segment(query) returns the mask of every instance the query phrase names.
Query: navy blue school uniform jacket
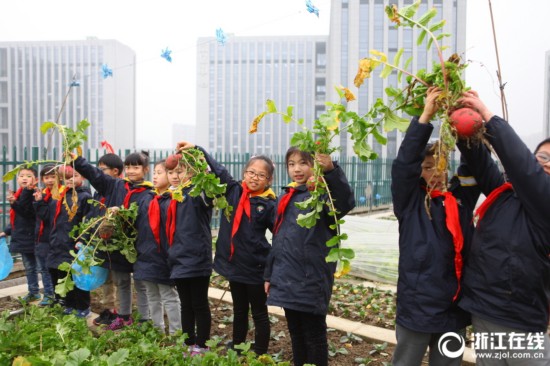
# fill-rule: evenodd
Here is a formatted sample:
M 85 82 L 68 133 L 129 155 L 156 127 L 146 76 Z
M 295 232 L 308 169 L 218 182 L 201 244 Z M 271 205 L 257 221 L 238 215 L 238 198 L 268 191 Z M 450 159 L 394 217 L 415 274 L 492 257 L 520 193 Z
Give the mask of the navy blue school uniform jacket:
M 447 227 L 444 199 L 440 197 L 432 198 L 430 202 L 430 218 L 426 211 L 425 201 L 427 193 L 424 180 L 420 178 L 422 172 L 423 152 L 433 131 L 432 124 L 420 124 L 416 116 L 411 122 L 392 167 L 392 195 L 395 214 L 399 222 L 399 273 L 397 289 L 397 304 L 396 323 L 408 329 L 418 332 L 435 333 L 459 330 L 470 324 L 470 315 L 458 307 L 457 300 L 453 301 L 458 287 L 458 282 L 455 270 L 455 250 L 452 236 Z M 463 260 L 467 257 L 473 231 L 472 217 L 474 208 L 480 193 L 473 178 L 465 165 L 461 165 L 458 170 L 459 177 L 452 177 L 448 190 L 457 199 L 460 223 L 464 240 L 461 253 Z
M 167 191 L 160 195 L 155 194 L 147 205 L 149 225 L 152 234 L 152 238 L 139 248 L 136 265 L 138 269 L 134 275 L 137 279 L 165 285 L 174 285 L 174 283 L 170 278 L 170 269 L 168 261 L 168 238 L 166 230 L 166 214 L 170 203 L 172 199 L 171 191 Z M 152 206 L 156 206 L 156 210 L 151 210 Z
M 3 230 L 7 235 L 11 235 L 10 246 L 10 252 L 15 253 L 19 253 L 34 254 L 34 224 L 36 217 L 32 204 L 34 198 L 33 196 L 34 190 L 23 188 L 18 189 L 19 196 L 10 206 L 10 225 Z
M 96 191 L 93 198 L 101 202 L 108 208 L 117 206 L 118 207 L 122 206 L 125 198 L 129 192 L 135 189 L 140 189 L 140 184 L 136 185 L 126 180 L 112 177 L 106 174 L 98 168 L 90 164 L 83 157 L 78 157 L 74 162 L 74 166 L 77 171 L 90 182 Z M 119 272 L 130 273 L 133 271 L 133 265 L 128 261 L 124 255 L 117 251 L 106 253 L 99 253 L 98 257 L 104 259 L 102 266 Z M 92 207 L 88 218 L 97 217 L 106 213 L 98 207 Z
M 220 164 L 201 148 L 211 169 L 220 179 L 221 183 L 226 183 L 227 187 L 225 195 L 229 205 L 234 207 L 229 221 L 222 215 L 217 241 L 213 267 L 215 271 L 230 281 L 248 284 L 264 284 L 263 276 L 265 268 L 265 264 L 272 245 L 266 239 L 266 230 L 272 230 L 272 218 L 276 211 L 276 198 L 274 192 L 270 189 L 259 195 L 250 197 L 251 215 L 249 219 L 244 212 L 237 232 L 233 238 L 234 253 L 231 257 L 231 236 L 235 213 L 243 192 L 242 184 L 234 179 L 224 166 Z
M 529 332 L 546 332 L 549 320 L 550 270 L 550 175 L 546 174 L 534 156 L 505 120 L 495 115 L 486 125 L 485 138 L 489 141 L 499 158 L 514 189 L 503 192 L 488 209 L 482 219 L 477 223 L 471 250 L 464 272 L 463 296 L 458 305 L 476 316 L 496 324 Z M 505 182 L 503 177 L 486 148 L 482 146 L 467 147 L 462 143 L 459 148 L 471 167 L 483 193 L 487 195 Z
M 175 205 L 175 223 L 173 237 L 168 239 L 168 249 L 169 263 L 171 271 L 170 279 L 180 279 L 198 277 L 210 276 L 212 272 L 212 238 L 210 225 L 212 214 L 212 203 L 211 199 L 205 197 L 203 193 L 196 197 L 192 197 L 188 194 L 192 188 L 192 185 L 182 188 L 183 201 L 179 202 L 172 199 L 170 204 Z
M 329 211 L 326 205 L 315 225 L 309 229 L 298 225 L 297 218 L 299 214 L 306 214 L 307 212 L 296 207 L 295 203 L 307 200 L 311 196 L 305 184 L 295 187 L 295 191 L 286 207 L 283 218 L 278 230 L 274 233 L 272 249 L 268 258 L 264 275 L 264 280 L 270 282 L 270 291 L 267 300 L 267 304 L 287 308 L 292 310 L 322 315 L 326 315 L 332 291 L 336 262 L 327 263 L 325 259 L 330 250 L 325 243 L 337 233 L 328 226 L 334 225 L 334 218 L 328 215 Z M 324 176 L 330 189 L 339 218 L 344 216 L 355 207 L 354 195 L 342 169 L 335 163 L 335 168 Z M 287 193 L 279 197 L 279 201 L 287 194 L 290 187 L 286 187 Z
M 36 217 L 32 204 L 34 198 L 33 196 L 34 190 L 22 188 L 19 190 L 19 196 L 10 206 L 10 225 L 4 231 L 7 235 L 11 235 L 10 246 L 9 248 L 11 253 L 17 253 L 34 254 L 35 250 L 34 232 L 34 228 Z
M 49 243 L 50 239 L 51 225 L 48 215 L 42 218 L 37 213 L 36 217 L 35 230 L 35 241 L 36 245 L 35 250 L 35 254 L 43 258 L 47 257 L 49 250 L 50 245 Z M 42 200 L 46 203 L 51 202 L 52 198 L 52 191 L 48 188 L 44 188 L 42 191 Z M 35 213 L 39 203 L 33 200 L 33 209 Z M 60 195 L 63 192 L 64 188 L 63 186 L 59 186 L 58 191 Z
M 47 258 L 47 264 L 48 268 L 57 269 L 60 264 L 64 262 L 71 263 L 75 259 L 71 256 L 70 251 L 75 249 L 75 240 L 69 235 L 73 227 L 81 222 L 88 212 L 90 207 L 88 201 L 91 197 L 91 193 L 88 187 L 81 186 L 75 189 L 67 188 L 64 195 L 60 198 L 61 202 L 60 206 L 57 200 L 52 199 L 50 203 L 41 201 L 43 206 L 47 206 L 50 224 L 51 222 L 50 243 L 50 249 Z M 78 207 L 73 218 L 69 221 L 67 206 L 72 210 L 73 204 L 73 195 L 77 195 L 77 203 Z M 57 216 L 56 214 L 58 205 L 59 210 Z

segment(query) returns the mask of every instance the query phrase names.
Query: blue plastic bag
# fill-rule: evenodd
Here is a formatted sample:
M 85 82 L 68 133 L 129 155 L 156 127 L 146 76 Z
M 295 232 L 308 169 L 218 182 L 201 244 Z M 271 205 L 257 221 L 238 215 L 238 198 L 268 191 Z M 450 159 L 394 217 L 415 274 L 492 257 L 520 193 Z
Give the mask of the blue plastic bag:
M 8 249 L 5 237 L 1 237 L 0 240 L 0 280 L 6 279 L 10 273 L 13 267 L 13 259 Z
M 86 291 L 91 291 L 103 285 L 107 279 L 108 275 L 108 270 L 102 267 L 98 266 L 94 266 L 90 267 L 90 274 L 82 274 L 82 267 L 75 261 L 72 265 L 72 269 L 78 272 L 76 275 L 73 271 L 73 280 L 76 286 L 80 289 Z M 79 258 L 82 262 L 85 258 L 83 250 L 89 250 L 89 248 L 85 247 L 79 250 L 77 254 Z

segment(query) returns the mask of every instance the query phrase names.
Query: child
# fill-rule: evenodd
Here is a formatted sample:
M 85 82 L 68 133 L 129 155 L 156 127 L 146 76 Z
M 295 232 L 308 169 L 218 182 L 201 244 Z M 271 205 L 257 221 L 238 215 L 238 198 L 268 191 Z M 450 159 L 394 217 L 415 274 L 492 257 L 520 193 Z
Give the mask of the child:
M 413 118 L 392 167 L 392 194 L 395 214 L 399 222 L 399 275 L 397 289 L 397 309 L 396 330 L 397 344 L 393 357 L 393 365 L 420 365 L 428 347 L 430 364 L 445 365 L 461 365 L 462 356 L 452 359 L 441 354 L 438 350 L 438 343 L 442 334 L 449 332 L 464 334 L 464 329 L 470 322 L 469 314 L 458 308 L 457 303 L 460 287 L 460 275 L 462 259 L 468 251 L 473 230 L 472 212 L 480 193 L 472 177 L 468 177 L 466 165 L 461 165 L 458 170 L 461 179 L 454 178 L 447 190 L 446 183 L 446 174 L 437 173 L 435 157 L 438 144 L 426 146 L 434 127 L 429 122 L 437 111 L 436 101 L 441 92 L 438 88 L 430 88 L 427 93 L 424 111 L 420 117 Z M 428 214 L 425 201 L 428 193 L 431 197 Z
M 91 165 L 83 157 L 76 157 L 74 161 L 75 169 L 88 179 L 90 183 L 105 200 L 104 204 L 107 208 L 123 206 L 127 209 L 132 202 L 136 202 L 140 208 L 135 224 L 137 231 L 136 246 L 143 240 L 153 240 L 148 223 L 147 211 L 142 209 L 152 198 L 151 188 L 152 184 L 144 180 L 149 168 L 148 152 L 130 153 L 124 160 L 125 179 L 119 179 L 106 174 L 102 170 Z M 133 320 L 131 316 L 132 308 L 131 279 L 131 273 L 113 271 L 115 282 L 118 288 L 120 307 L 116 318 L 107 327 L 111 330 L 116 330 L 132 324 Z M 137 294 L 137 307 L 142 321 L 149 321 L 149 312 L 146 295 L 146 291 L 142 283 L 134 280 Z
M 148 209 L 151 229 L 155 237 L 155 241 L 143 242 L 141 246 L 137 246 L 138 257 L 134 267 L 134 279 L 142 281 L 146 288 L 148 303 L 153 324 L 165 334 L 164 309 L 166 309 L 169 325 L 169 334 L 174 335 L 176 331 L 181 330 L 181 314 L 180 299 L 173 283 L 170 279 L 170 271 L 168 263 L 166 226 L 161 223 L 166 221 L 161 219 L 161 210 L 169 205 L 171 200 L 171 193 L 168 189 L 170 186 L 164 160 L 154 164 L 153 181 L 156 195 L 149 204 Z
M 216 243 L 216 251 L 213 267 L 215 271 L 229 280 L 233 304 L 233 335 L 232 346 L 245 342 L 248 331 L 248 314 L 251 309 L 255 332 L 254 352 L 259 355 L 267 353 L 270 334 L 270 324 L 266 302 L 267 298 L 264 288 L 263 274 L 267 257 L 271 247 L 265 236 L 266 230 L 272 230 L 272 217 L 276 208 L 275 193 L 268 187 L 273 180 L 274 167 L 273 162 L 267 157 L 262 155 L 252 157 L 243 168 L 243 182 L 236 181 L 229 173 L 226 168 L 213 159 L 205 150 L 197 146 L 204 154 L 207 162 L 220 181 L 227 184 L 226 197 L 229 205 L 233 206 L 233 212 L 230 220 L 222 219 Z M 195 147 L 192 143 L 182 141 L 176 145 L 179 150 Z
M 55 293 L 51 278 L 47 265 L 47 256 L 49 251 L 50 243 L 49 245 L 51 228 L 49 221 L 41 219 L 37 214 L 36 219 L 35 233 L 36 241 L 35 253 L 39 271 L 41 275 L 44 288 L 44 295 L 42 300 L 38 306 L 47 306 L 52 305 L 55 301 Z M 52 199 L 52 195 L 58 195 L 62 193 L 64 189 L 63 185 L 58 184 L 58 180 L 56 174 L 56 167 L 52 164 L 46 164 L 40 171 L 40 178 L 44 186 L 42 190 L 42 199 L 45 203 L 49 203 Z M 34 209 L 36 209 L 37 201 L 33 202 Z M 53 188 L 57 184 L 57 191 Z
M 131 303 L 132 294 L 131 279 L 131 275 L 133 268 L 132 264 L 119 251 L 107 252 L 101 252 L 97 251 L 97 257 L 104 260 L 102 267 L 109 269 L 109 275 L 104 285 L 101 287 L 103 295 L 101 299 L 101 304 L 104 308 L 100 315 L 93 320 L 93 325 L 110 325 L 117 317 L 116 295 L 115 291 L 119 292 L 118 299 L 122 298 Z M 113 153 L 109 153 L 100 157 L 97 167 L 104 173 L 114 178 L 120 178 L 123 171 L 123 161 L 119 156 Z M 96 191 L 93 197 L 94 201 L 98 201 L 103 205 L 99 206 L 93 205 L 88 216 L 89 219 L 105 215 L 107 207 L 105 204 L 106 198 Z
M 172 198 L 165 214 L 168 240 L 168 258 L 171 271 L 170 278 L 175 282 L 181 303 L 181 309 L 182 331 L 189 336 L 185 342 L 189 349 L 190 355 L 199 355 L 207 350 L 206 343 L 210 336 L 211 322 L 211 315 L 208 298 L 208 292 L 210 277 L 212 270 L 212 238 L 210 224 L 212 213 L 212 202 L 202 194 L 196 197 L 188 196 L 192 188 L 190 179 L 193 173 L 178 165 L 176 168 L 168 172 L 169 179 L 172 191 L 181 190 L 183 201 L 179 202 Z
M 336 262 L 327 263 L 325 259 L 330 250 L 325 243 L 338 232 L 329 227 L 334 224 L 334 218 L 325 207 L 315 225 L 311 228 L 300 227 L 297 222 L 298 215 L 308 213 L 294 205 L 308 199 L 311 195 L 305 183 L 313 174 L 313 155 L 292 147 L 286 153 L 285 161 L 288 173 L 293 182 L 286 189 L 286 193 L 279 198 L 274 229 L 273 245 L 267 261 L 264 277 L 268 305 L 280 306 L 284 308 L 292 343 L 293 357 L 295 365 L 302 365 L 308 363 L 319 366 L 328 365 L 328 351 L 326 317 L 333 286 Z M 332 162 L 329 155 L 319 154 L 316 158 L 323 169 L 325 179 L 330 190 L 339 218 L 345 216 L 355 205 L 354 195 L 343 171 L 336 162 Z
M 35 192 L 34 196 L 37 201 L 37 215 L 44 219 L 46 214 L 51 225 L 50 240 L 50 249 L 48 253 L 47 262 L 53 285 L 57 285 L 60 279 L 64 278 L 68 273 L 58 269 L 59 265 L 65 262 L 72 263 L 74 259 L 69 252 L 75 249 L 75 242 L 70 233 L 75 225 L 79 224 L 87 214 L 90 208 L 88 201 L 92 197 L 89 189 L 83 185 L 83 178 L 79 173 L 71 169 L 70 173 L 66 170 L 62 175 L 65 187 L 58 200 L 51 199 L 51 203 L 44 202 L 40 191 Z M 86 318 L 90 313 L 90 292 L 82 290 L 75 286 L 73 290 L 69 291 L 64 300 L 64 314 L 75 313 L 77 317 Z
M 42 271 L 42 269 L 37 262 L 35 254 L 34 229 L 36 217 L 32 205 L 32 197 L 37 178 L 37 173 L 35 169 L 31 168 L 26 168 L 19 171 L 17 177 L 17 182 L 18 188 L 16 192 L 8 191 L 7 199 L 10 204 L 10 223 L 0 235 L 0 237 L 5 236 L 11 236 L 10 247 L 10 252 L 15 253 L 20 253 L 22 258 L 27 280 L 28 292 L 25 296 L 21 298 L 24 302 L 29 302 L 42 299 L 39 292 L 39 286 L 37 270 Z
M 469 256 L 465 262 L 463 288 L 463 295 L 458 305 L 472 314 L 472 322 L 476 337 L 476 351 L 495 358 L 505 353 L 509 358 L 498 361 L 477 359 L 480 365 L 550 365 L 550 338 L 547 330 L 549 318 L 550 262 L 548 258 L 550 251 L 550 139 L 543 140 L 532 153 L 506 121 L 492 113 L 479 98 L 476 91 L 467 91 L 459 102 L 464 106 L 477 110 L 483 118 L 485 130 L 484 136 L 498 156 L 506 172 L 507 182 L 483 144 L 468 146 L 465 142 L 457 145 L 471 168 L 482 191 L 487 197 L 476 211 L 477 223 Z M 484 348 L 480 339 L 484 336 L 489 336 Z

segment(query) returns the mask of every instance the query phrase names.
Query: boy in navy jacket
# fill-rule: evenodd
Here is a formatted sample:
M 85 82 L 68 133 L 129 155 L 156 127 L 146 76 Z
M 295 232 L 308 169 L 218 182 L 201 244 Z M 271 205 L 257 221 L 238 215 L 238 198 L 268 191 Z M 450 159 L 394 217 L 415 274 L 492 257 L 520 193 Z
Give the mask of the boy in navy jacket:
M 35 169 L 31 168 L 26 168 L 19 171 L 17 177 L 18 188 L 16 192 L 9 191 L 8 195 L 6 198 L 10 204 L 10 223 L 0 235 L 1 236 L 11 236 L 10 246 L 9 248 L 11 253 L 20 253 L 22 258 L 26 274 L 28 287 L 28 293 L 21 300 L 28 302 L 40 299 L 38 276 L 37 271 L 41 270 L 36 260 L 35 253 L 34 228 L 36 219 L 32 204 L 34 188 L 37 181 L 37 173 Z

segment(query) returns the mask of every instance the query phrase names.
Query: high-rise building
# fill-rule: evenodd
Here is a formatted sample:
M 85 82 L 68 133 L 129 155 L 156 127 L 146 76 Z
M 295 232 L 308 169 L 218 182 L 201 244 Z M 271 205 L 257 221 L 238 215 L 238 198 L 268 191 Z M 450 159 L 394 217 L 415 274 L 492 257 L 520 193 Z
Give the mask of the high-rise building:
M 379 72 L 374 73 L 358 90 L 354 89 L 353 81 L 357 71 L 360 59 L 370 56 L 369 51 L 374 49 L 385 53 L 391 62 L 400 48 L 404 49 L 401 59 L 405 61 L 412 56 L 413 60 L 410 66 L 414 74 L 419 69 L 431 69 L 432 60 L 437 60 L 437 54 L 434 46 L 427 52 L 425 44 L 418 46 L 416 41 L 420 30 L 407 27 L 396 27 L 385 14 L 385 6 L 395 3 L 399 8 L 413 3 L 413 0 L 332 0 L 331 7 L 330 33 L 328 45 L 327 76 L 327 88 L 329 100 L 337 100 L 337 96 L 333 89 L 335 85 L 345 85 L 356 92 L 357 101 L 350 103 L 348 107 L 363 116 L 378 98 L 385 98 L 384 90 L 388 85 L 398 86 L 397 73 L 393 72 L 387 79 L 378 78 Z M 449 38 L 445 38 L 441 41 L 443 45 L 448 47 L 444 52 L 445 59 L 455 52 L 459 54 L 465 51 L 466 0 L 445 1 L 441 0 L 423 0 L 416 14 L 424 14 L 429 8 L 436 7 L 437 15 L 433 21 L 445 19 L 446 23 L 441 31 L 453 35 Z M 372 141 L 373 149 L 381 155 L 391 158 L 396 155 L 402 137 L 400 132 L 394 131 L 387 134 L 388 141 L 385 147 Z M 340 142 L 344 152 L 351 154 L 351 145 L 343 133 Z M 438 135 L 435 130 L 433 136 Z
M 117 149 L 129 149 L 135 147 L 135 54 L 133 50 L 115 40 L 100 40 L 92 37 L 86 40 L 76 41 L 4 42 L 0 42 L 0 145 L 8 148 L 9 155 L 16 148 L 21 159 L 21 149 L 31 147 L 49 148 L 61 146 L 59 134 L 42 135 L 40 129 L 43 122 L 52 121 L 74 128 L 79 121 L 86 119 L 92 124 L 87 132 L 88 140 L 84 147 L 99 148 L 101 141 L 106 140 Z M 113 71 L 113 77 L 103 78 L 102 68 L 104 64 Z
M 543 138 L 550 137 L 550 51 L 545 52 L 545 66 L 544 89 L 544 101 L 543 106 L 544 104 L 543 125 Z
M 266 99 L 272 99 L 280 110 L 286 110 L 287 106 L 294 105 L 294 115 L 298 118 L 304 118 L 305 125 L 310 127 L 315 118 L 325 110 L 326 90 L 327 36 L 282 36 L 280 37 L 230 37 L 225 45 L 218 44 L 215 38 L 199 38 L 197 48 L 197 142 L 211 151 L 225 153 L 249 153 L 284 154 L 290 143 L 290 136 L 301 128 L 295 123 L 284 124 L 280 116 L 268 116 L 261 122 L 257 133 L 250 135 L 248 131 L 254 118 L 265 109 Z

